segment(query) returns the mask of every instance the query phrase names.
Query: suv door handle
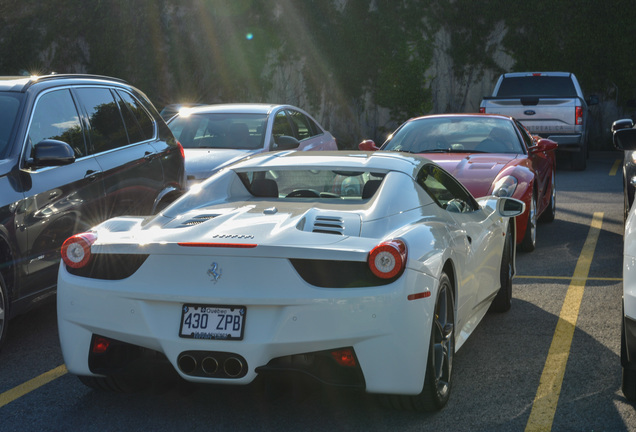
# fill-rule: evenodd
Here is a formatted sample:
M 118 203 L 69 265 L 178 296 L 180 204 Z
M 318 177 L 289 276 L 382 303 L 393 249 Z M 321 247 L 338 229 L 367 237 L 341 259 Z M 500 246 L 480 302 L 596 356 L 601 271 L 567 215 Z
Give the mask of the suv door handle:
M 86 171 L 84 178 L 85 178 L 92 182 L 96 180 L 98 176 L 99 172 L 99 171 L 90 169 Z

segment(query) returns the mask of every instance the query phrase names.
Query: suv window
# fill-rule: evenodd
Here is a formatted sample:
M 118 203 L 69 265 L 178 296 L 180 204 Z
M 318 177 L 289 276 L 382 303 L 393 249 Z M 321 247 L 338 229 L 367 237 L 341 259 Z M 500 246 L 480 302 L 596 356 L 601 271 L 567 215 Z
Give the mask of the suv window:
M 75 90 L 78 94 L 88 114 L 90 126 L 89 133 L 93 148 L 93 152 L 98 153 L 128 145 L 129 142 L 127 134 L 119 108 L 110 90 L 106 88 L 79 88 Z
M 21 99 L 11 94 L 0 94 L 0 158 L 2 158 L 5 152 L 16 121 L 19 110 Z
M 28 132 L 27 155 L 31 156 L 32 146 L 45 139 L 52 139 L 66 142 L 72 147 L 77 158 L 87 155 L 86 147 L 78 113 L 73 99 L 68 89 L 49 92 L 41 96 L 36 103 Z
M 131 143 L 153 139 L 154 137 L 154 124 L 152 119 L 137 100 L 130 94 L 124 91 L 116 90 L 117 93 L 123 101 L 122 112 L 126 125 Z

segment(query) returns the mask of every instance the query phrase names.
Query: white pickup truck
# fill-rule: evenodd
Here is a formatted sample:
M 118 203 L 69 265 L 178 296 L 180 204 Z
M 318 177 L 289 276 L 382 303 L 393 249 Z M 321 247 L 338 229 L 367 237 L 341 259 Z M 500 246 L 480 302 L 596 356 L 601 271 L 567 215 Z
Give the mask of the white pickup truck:
M 593 96 L 586 102 L 580 86 L 574 74 L 565 72 L 519 72 L 517 73 L 507 73 L 500 76 L 491 96 L 484 97 L 480 105 L 480 112 L 507 115 L 518 119 L 531 133 L 558 142 L 558 152 L 568 152 L 572 160 L 572 167 L 577 170 L 584 170 L 589 152 L 588 134 L 589 126 L 588 105 L 598 104 L 598 98 Z

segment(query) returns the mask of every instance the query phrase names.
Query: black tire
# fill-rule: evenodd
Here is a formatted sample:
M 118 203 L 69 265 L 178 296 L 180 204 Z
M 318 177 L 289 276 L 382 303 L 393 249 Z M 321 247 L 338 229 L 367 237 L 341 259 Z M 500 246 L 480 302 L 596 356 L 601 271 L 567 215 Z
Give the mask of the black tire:
M 510 310 L 512 301 L 512 282 L 514 270 L 513 245 L 514 238 L 513 233 L 513 224 L 509 223 L 504 246 L 500 271 L 500 288 L 490 307 L 489 311 L 500 313 Z
M 573 152 L 571 155 L 571 160 L 572 168 L 578 171 L 582 171 L 586 169 L 587 161 L 587 145 L 584 144 L 578 152 Z
M 621 352 L 622 374 L 622 383 L 621 385 L 622 391 L 626 399 L 630 401 L 636 401 L 636 369 L 632 368 L 627 359 L 624 322 L 623 320 L 621 328 Z
M 0 275 L 0 351 L 6 338 L 9 317 L 9 304 L 7 287 L 1 274 Z
M 421 412 L 439 411 L 448 403 L 451 391 L 452 363 L 455 351 L 455 344 L 454 321 L 455 315 L 452 284 L 446 274 L 441 274 L 438 295 L 435 307 L 435 313 L 433 319 L 424 385 L 421 393 L 415 396 L 393 395 L 383 395 L 380 400 L 385 406 L 396 409 L 403 409 Z
M 536 246 L 536 227 L 537 223 L 536 212 L 536 196 L 533 191 L 530 207 L 528 210 L 528 218 L 524 235 L 523 239 L 519 246 L 522 251 L 527 252 L 531 252 L 535 250 Z
M 545 223 L 553 222 L 555 218 L 556 214 L 556 195 L 555 172 L 554 168 L 552 173 L 551 188 L 551 197 L 549 206 L 542 214 L 539 219 L 540 222 Z
M 145 380 L 133 376 L 125 375 L 112 375 L 110 376 L 101 377 L 93 376 L 78 376 L 79 380 L 86 386 L 96 390 L 117 393 L 133 393 L 141 391 L 148 387 L 149 383 Z

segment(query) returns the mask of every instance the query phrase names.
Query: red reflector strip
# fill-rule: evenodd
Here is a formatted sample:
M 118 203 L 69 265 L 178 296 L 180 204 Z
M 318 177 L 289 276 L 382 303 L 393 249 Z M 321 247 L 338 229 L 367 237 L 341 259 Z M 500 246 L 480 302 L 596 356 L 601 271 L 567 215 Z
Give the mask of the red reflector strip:
M 431 292 L 429 291 L 425 291 L 427 292 L 422 292 L 408 295 L 407 298 L 409 300 L 413 300 L 430 297 L 431 296 Z
M 179 242 L 177 245 L 187 247 L 213 247 L 236 248 L 253 248 L 257 247 L 257 244 L 228 243 L 218 243 L 196 242 Z
M 352 367 L 356 366 L 356 362 L 355 357 L 351 349 L 345 349 L 341 350 L 331 351 L 332 356 L 340 366 Z

